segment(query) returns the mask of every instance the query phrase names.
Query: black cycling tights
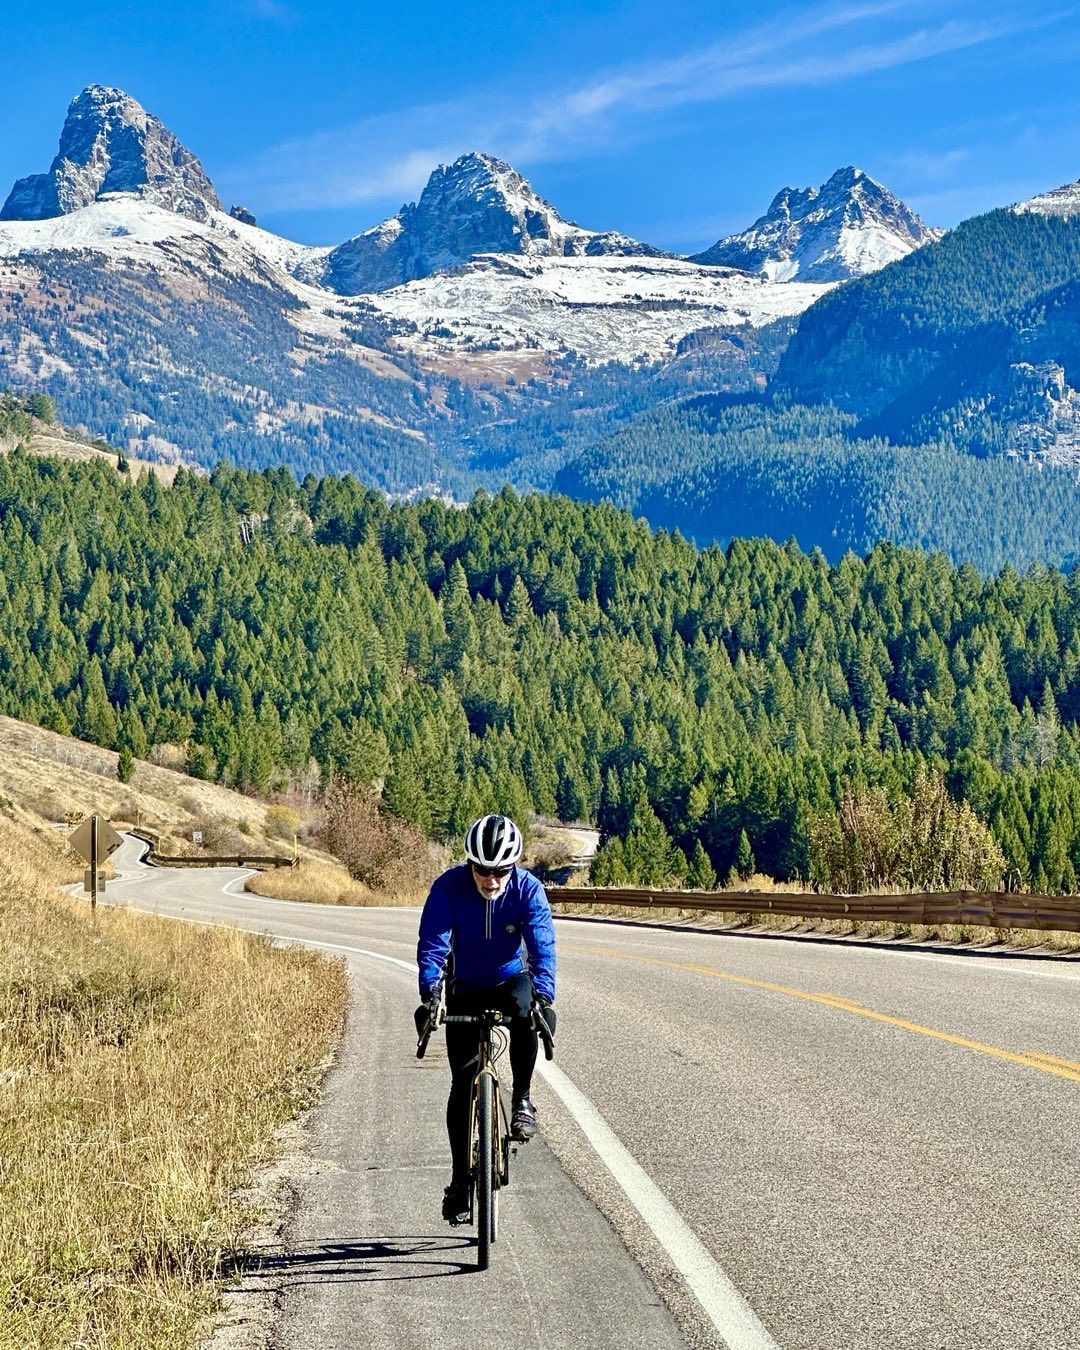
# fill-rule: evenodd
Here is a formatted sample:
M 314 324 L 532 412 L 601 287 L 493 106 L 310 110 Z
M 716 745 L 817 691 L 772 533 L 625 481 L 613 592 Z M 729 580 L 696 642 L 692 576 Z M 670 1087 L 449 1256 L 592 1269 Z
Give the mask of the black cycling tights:
M 511 1017 L 509 1058 L 512 1072 L 514 1100 L 529 1094 L 538 1048 L 537 1034 L 531 1023 L 532 986 L 530 974 L 523 973 L 493 988 L 483 989 L 455 984 L 447 997 L 447 1013 L 470 1015 L 492 1007 Z M 468 1135 L 471 1092 L 480 1033 L 478 1027 L 462 1024 L 446 1024 L 447 1054 L 453 1076 L 447 1105 L 446 1118 L 455 1179 L 468 1175 L 470 1144 Z

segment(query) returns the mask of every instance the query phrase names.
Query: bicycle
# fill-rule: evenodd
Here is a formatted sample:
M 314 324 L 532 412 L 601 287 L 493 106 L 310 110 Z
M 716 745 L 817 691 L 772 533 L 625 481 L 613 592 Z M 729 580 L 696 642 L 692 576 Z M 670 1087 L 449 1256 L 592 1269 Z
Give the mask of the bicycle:
M 506 1051 L 508 1044 L 508 1017 L 499 1010 L 489 1009 L 474 1015 L 446 1014 L 440 987 L 431 1003 L 428 1024 L 418 1041 L 417 1058 L 423 1058 L 431 1035 L 436 1026 L 445 1023 L 479 1025 L 480 1031 L 476 1071 L 473 1077 L 470 1113 L 470 1200 L 469 1223 L 477 1223 L 478 1269 L 485 1270 L 489 1267 L 491 1245 L 496 1241 L 498 1229 L 499 1190 L 509 1183 L 510 1160 L 520 1142 L 511 1137 L 505 1105 L 499 1089 L 497 1062 Z M 554 1056 L 553 1039 L 545 1019 L 534 1004 L 531 1019 L 544 1044 L 545 1056 L 549 1061 Z

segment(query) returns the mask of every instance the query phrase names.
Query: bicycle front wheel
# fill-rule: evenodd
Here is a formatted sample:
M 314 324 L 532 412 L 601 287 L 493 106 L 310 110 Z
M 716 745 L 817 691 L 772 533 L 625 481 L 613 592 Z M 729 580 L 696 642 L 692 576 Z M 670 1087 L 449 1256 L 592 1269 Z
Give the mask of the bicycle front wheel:
M 493 1080 L 490 1074 L 480 1074 L 477 1116 L 478 1139 L 476 1189 L 477 1200 L 478 1268 L 482 1270 L 489 1268 L 490 1248 L 496 1226 L 496 1211 L 495 1168 L 498 1163 L 493 1150 L 495 1101 Z

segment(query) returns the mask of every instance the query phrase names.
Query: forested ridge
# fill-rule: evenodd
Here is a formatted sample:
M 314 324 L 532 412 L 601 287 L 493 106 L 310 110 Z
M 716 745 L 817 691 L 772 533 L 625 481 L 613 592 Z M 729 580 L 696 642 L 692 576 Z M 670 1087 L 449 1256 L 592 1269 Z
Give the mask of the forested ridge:
M 988 573 L 1010 562 L 1022 569 L 1035 562 L 1073 565 L 1080 537 L 1080 490 L 1075 467 L 1034 468 L 1013 459 L 974 457 L 941 443 L 914 447 L 856 437 L 857 417 L 828 406 L 786 405 L 763 399 L 704 396 L 657 410 L 591 448 L 556 476 L 555 489 L 583 499 L 606 499 L 646 517 L 654 526 L 679 529 L 702 544 L 757 534 L 779 540 L 794 537 L 805 548 L 819 547 L 834 562 L 850 550 L 863 554 L 881 540 L 947 553 L 955 563 L 969 562 Z
M 980 418 L 973 407 L 964 414 L 963 399 L 985 395 L 993 370 L 1011 360 L 1048 358 L 1037 328 L 1047 320 L 1046 298 L 1080 279 L 1080 220 L 1001 209 L 966 221 L 940 239 L 879 272 L 836 289 L 808 310 L 781 361 L 774 386 L 793 401 L 809 403 L 828 402 L 857 415 L 897 441 L 925 440 L 931 423 L 939 434 L 953 434 L 962 448 L 977 448 Z M 1075 364 L 1075 334 L 1057 355 L 1069 368 Z
M 758 533 L 820 547 L 835 561 L 849 548 L 863 553 L 879 539 L 946 551 L 955 562 L 971 561 L 985 571 L 1039 560 L 1060 565 L 1075 549 L 1080 530 L 1080 403 L 1074 391 L 1080 382 L 1080 220 L 1001 210 L 965 222 L 942 238 L 881 270 L 836 288 L 804 312 L 763 396 L 693 398 L 645 413 L 638 421 L 584 446 L 556 476 L 555 488 L 589 499 L 606 498 L 646 516 L 655 525 L 680 528 L 701 543 Z
M 189 771 L 264 790 L 338 772 L 382 789 L 384 807 L 447 839 L 484 808 L 597 820 L 606 836 L 636 839 L 640 873 L 706 878 L 749 862 L 780 877 L 807 876 L 810 824 L 839 805 L 846 783 L 905 791 L 929 766 L 991 826 L 1011 867 L 1034 888 L 1073 889 L 1080 857 L 1080 585 L 1046 567 L 983 578 L 975 569 L 886 544 L 831 567 L 821 553 L 754 539 L 699 551 L 679 536 L 650 530 L 614 507 L 505 491 L 457 511 L 432 501 L 396 505 L 347 478 L 295 479 L 284 469 L 255 474 L 220 466 L 210 478 L 182 471 L 168 490 L 151 475 L 135 483 L 108 466 L 31 458 L 19 451 L 0 459 L 0 711 L 144 757 L 155 743 L 186 744 Z

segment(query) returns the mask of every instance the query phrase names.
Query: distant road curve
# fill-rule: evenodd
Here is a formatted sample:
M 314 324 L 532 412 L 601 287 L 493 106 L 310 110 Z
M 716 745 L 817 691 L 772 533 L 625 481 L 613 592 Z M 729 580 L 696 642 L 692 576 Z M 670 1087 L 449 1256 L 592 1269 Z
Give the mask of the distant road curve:
M 108 887 L 107 899 L 201 922 L 225 923 L 340 952 L 349 961 L 354 993 L 347 1040 L 309 1127 L 310 1167 L 284 1247 L 251 1286 L 274 1291 L 282 1306 L 273 1344 L 288 1350 L 351 1344 L 360 1318 L 371 1346 L 475 1347 L 491 1337 L 474 1282 L 482 1277 L 521 1345 L 582 1347 L 656 1345 L 913 1350 L 1075 1350 L 1080 1341 L 1080 1241 L 1076 1219 L 1080 1165 L 1080 964 L 1019 957 L 940 954 L 586 923 L 559 923 L 559 1053 L 555 1073 L 537 1087 L 544 1137 L 519 1158 L 492 1271 L 480 1278 L 442 1279 L 468 1266 L 471 1254 L 436 1215 L 447 1166 L 440 1118 L 446 1085 L 441 1052 L 418 1064 L 412 1056 L 416 911 L 295 905 L 242 894 L 242 871 L 180 873 L 140 868 L 127 844 L 114 859 L 125 878 Z

